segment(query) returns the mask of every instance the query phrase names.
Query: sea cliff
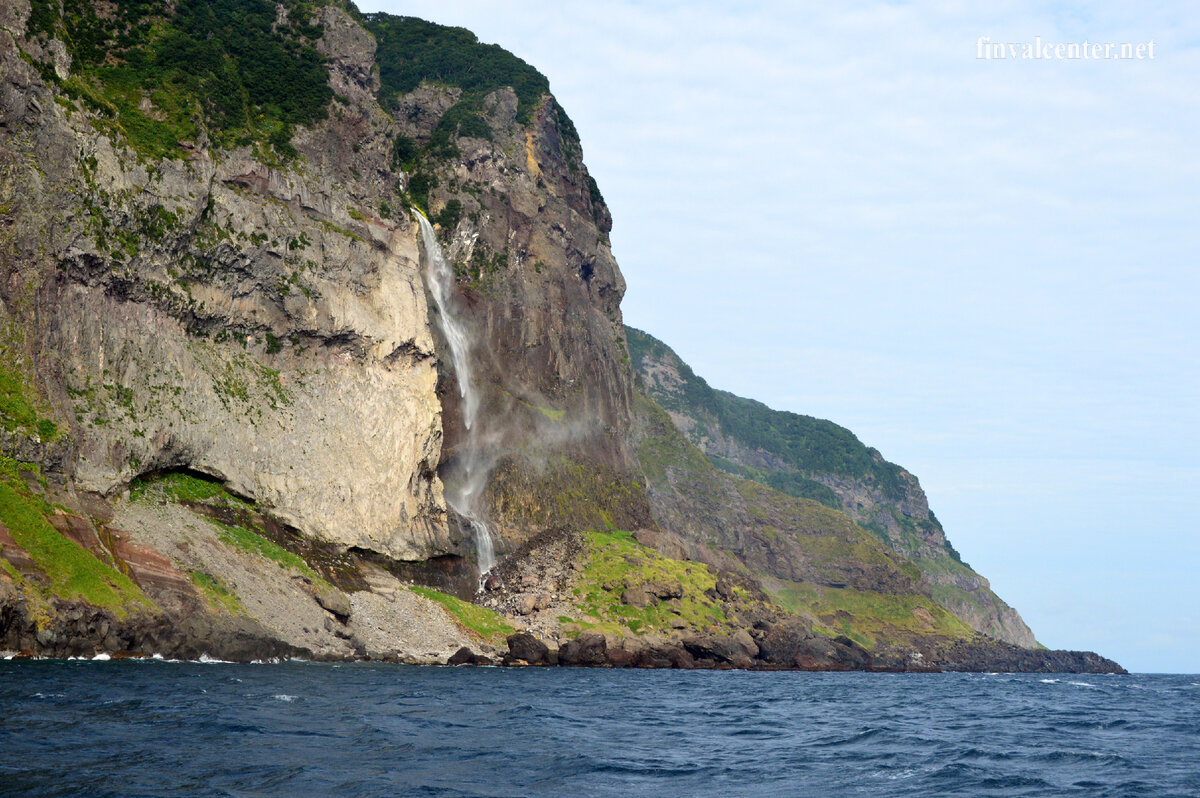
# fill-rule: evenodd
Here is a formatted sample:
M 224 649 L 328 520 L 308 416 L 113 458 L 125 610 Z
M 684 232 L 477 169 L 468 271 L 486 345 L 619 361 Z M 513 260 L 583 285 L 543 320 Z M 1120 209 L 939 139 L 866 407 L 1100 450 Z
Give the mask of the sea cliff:
M 0 13 L 0 650 L 50 656 L 128 655 L 355 658 L 432 662 L 741 668 L 1119 670 L 1096 655 L 1041 650 L 1023 621 L 954 553 L 915 478 L 829 422 L 793 418 L 711 390 L 664 345 L 622 324 L 623 279 L 609 246 L 612 216 L 584 162 L 580 135 L 535 68 L 464 31 L 411 18 L 361 14 L 349 2 L 186 1 L 170 6 L 13 0 Z M 479 480 L 478 513 L 492 533 L 500 565 L 482 574 L 476 558 L 477 527 L 453 506 L 467 469 Z M 439 314 L 452 313 L 465 336 L 477 407 L 467 411 Z M 778 423 L 819 444 L 810 461 L 758 440 Z M 427 270 L 435 249 L 454 272 L 447 307 L 433 301 Z M 422 242 L 417 213 L 432 222 L 433 238 Z

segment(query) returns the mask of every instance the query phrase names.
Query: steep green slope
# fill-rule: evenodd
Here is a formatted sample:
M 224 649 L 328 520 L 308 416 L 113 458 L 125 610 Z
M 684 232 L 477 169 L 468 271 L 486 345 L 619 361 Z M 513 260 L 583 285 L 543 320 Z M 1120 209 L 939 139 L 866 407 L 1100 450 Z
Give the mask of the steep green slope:
M 756 482 L 736 477 L 717 469 L 677 428 L 668 414 L 651 399 L 639 393 L 636 398 L 635 436 L 655 519 L 666 533 L 646 537 L 663 550 L 739 574 L 763 586 L 786 610 L 813 618 L 815 630 L 830 636 L 844 633 L 870 650 L 880 642 L 900 645 L 916 636 L 968 638 L 972 630 L 935 601 L 920 570 L 856 524 L 845 514 L 809 499 L 790 496 Z
M 675 425 L 718 469 L 798 498 L 810 499 L 843 512 L 897 554 L 917 564 L 936 601 L 976 629 L 1004 641 L 1031 648 L 1037 642 L 1018 614 L 991 591 L 986 580 L 963 562 L 947 538 L 916 478 L 898 465 L 886 461 L 878 451 L 861 443 L 852 432 L 827 420 L 772 409 L 761 403 L 712 388 L 666 345 L 646 333 L 626 327 L 630 356 L 641 388 L 668 412 Z

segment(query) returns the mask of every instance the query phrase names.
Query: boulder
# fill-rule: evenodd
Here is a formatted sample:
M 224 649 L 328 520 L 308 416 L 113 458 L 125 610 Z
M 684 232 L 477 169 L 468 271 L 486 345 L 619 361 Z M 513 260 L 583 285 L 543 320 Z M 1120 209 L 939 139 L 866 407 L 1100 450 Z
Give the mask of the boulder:
M 658 603 L 657 598 L 646 590 L 640 587 L 633 587 L 622 591 L 621 602 L 634 608 L 643 609 L 647 608 Z
M 677 578 L 646 582 L 641 588 L 646 592 L 660 599 L 680 599 L 683 595 L 683 589 L 681 583 Z
M 447 664 L 452 666 L 463 665 L 471 665 L 475 664 L 475 654 L 468 646 L 462 646 L 448 659 Z
M 604 665 L 608 661 L 606 640 L 603 634 L 596 632 L 583 632 L 577 639 L 568 641 L 562 645 L 559 651 L 559 665 L 570 666 L 595 667 Z
M 634 653 L 623 648 L 611 648 L 606 651 L 607 664 L 612 667 L 617 668 L 636 667 L 636 657 Z
M 661 530 L 639 529 L 633 533 L 634 539 L 642 545 L 655 550 L 667 558 L 677 560 L 685 560 L 689 559 L 687 547 L 682 538 L 675 534 Z
M 549 647 L 528 632 L 519 632 L 507 637 L 508 651 L 504 658 L 504 664 L 510 665 L 522 662 L 531 665 L 548 664 Z
M 759 657 L 769 663 L 791 666 L 796 655 L 806 640 L 812 638 L 811 622 L 801 618 L 788 618 L 772 626 L 759 643 Z
M 754 658 L 759 655 L 759 648 L 749 631 L 743 629 L 736 632 L 730 637 L 740 646 L 747 657 Z
M 352 611 L 350 601 L 346 594 L 336 589 L 324 589 L 314 586 L 314 598 L 321 607 L 332 614 L 340 621 L 344 623 L 349 619 Z
M 750 667 L 749 656 L 740 643 L 731 636 L 727 635 L 696 635 L 684 639 L 683 644 L 685 649 L 698 660 L 709 660 L 715 663 L 726 663 L 739 667 Z

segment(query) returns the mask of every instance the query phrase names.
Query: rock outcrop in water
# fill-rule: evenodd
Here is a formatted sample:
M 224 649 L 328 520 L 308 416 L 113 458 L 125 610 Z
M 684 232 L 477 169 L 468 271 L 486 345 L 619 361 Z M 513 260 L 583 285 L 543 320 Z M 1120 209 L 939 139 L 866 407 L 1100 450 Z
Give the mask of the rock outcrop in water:
M 536 69 L 464 31 L 386 15 L 362 15 L 347 2 L 185 1 L 168 6 L 16 0 L 0 10 L 0 648 L 61 656 L 108 651 L 246 659 L 283 656 L 596 666 L 935 669 L 939 667 L 1117 668 L 1110 662 L 1008 647 L 980 633 L 1031 647 L 1029 632 L 966 566 L 933 568 L 955 559 L 914 478 L 877 459 L 867 475 L 802 467 L 752 443 L 727 417 L 681 403 L 697 385 L 621 323 L 622 279 L 609 247 L 610 213 L 584 164 L 578 133 Z M 421 266 L 435 249 L 445 255 L 444 283 L 432 295 Z M 477 596 L 479 572 L 489 569 L 481 526 L 501 559 Z

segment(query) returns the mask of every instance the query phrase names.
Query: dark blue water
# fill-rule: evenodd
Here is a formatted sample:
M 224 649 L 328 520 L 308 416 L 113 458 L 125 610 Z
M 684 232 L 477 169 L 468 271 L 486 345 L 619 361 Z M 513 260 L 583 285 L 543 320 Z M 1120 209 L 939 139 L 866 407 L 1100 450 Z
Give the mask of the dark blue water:
M 375 665 L 225 665 L 146 662 L 0 662 L 0 795 L 123 796 L 133 795 L 546 796 L 735 796 L 874 795 L 897 796 L 1200 796 L 1200 676 L 1070 676 L 838 674 L 537 669 L 446 669 Z

